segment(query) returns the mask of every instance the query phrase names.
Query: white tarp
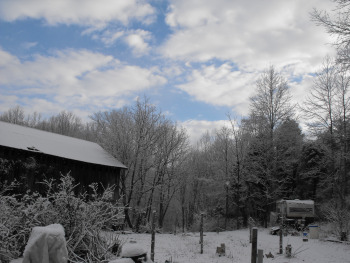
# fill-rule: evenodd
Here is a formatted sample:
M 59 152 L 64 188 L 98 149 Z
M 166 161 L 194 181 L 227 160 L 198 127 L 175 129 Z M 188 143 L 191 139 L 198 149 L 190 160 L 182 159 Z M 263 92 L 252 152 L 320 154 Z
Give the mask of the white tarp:
M 23 256 L 23 263 L 67 263 L 68 259 L 68 254 L 65 237 L 64 228 L 59 224 L 54 224 L 44 227 L 33 227 L 31 234 L 24 251 Z

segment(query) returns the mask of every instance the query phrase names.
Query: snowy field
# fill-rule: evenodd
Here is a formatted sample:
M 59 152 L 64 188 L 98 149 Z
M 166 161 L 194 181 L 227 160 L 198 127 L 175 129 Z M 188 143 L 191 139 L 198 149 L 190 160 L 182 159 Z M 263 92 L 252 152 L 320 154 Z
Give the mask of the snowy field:
M 204 232 L 204 252 L 200 255 L 199 233 L 175 234 L 156 234 L 155 247 L 155 262 L 159 263 L 163 263 L 167 260 L 174 263 L 187 263 L 191 262 L 196 263 L 238 263 L 251 262 L 251 246 L 249 242 L 248 229 L 242 230 L 218 233 L 212 232 Z M 288 258 L 284 255 L 279 255 L 279 236 L 274 236 L 269 234 L 267 229 L 258 229 L 258 249 L 263 249 L 264 255 L 270 252 L 274 255 L 274 258 L 267 258 L 264 256 L 263 262 L 284 263 L 304 263 L 308 262 L 327 263 L 350 263 L 350 244 L 337 243 L 326 241 L 311 239 L 304 243 L 301 236 L 285 236 L 283 241 L 284 250 L 287 244 L 291 244 L 293 257 Z M 128 234 L 119 236 L 125 243 L 135 243 L 143 247 L 148 250 L 150 256 L 151 238 L 151 234 Z M 225 242 L 226 248 L 226 256 L 220 257 L 216 255 L 216 248 Z

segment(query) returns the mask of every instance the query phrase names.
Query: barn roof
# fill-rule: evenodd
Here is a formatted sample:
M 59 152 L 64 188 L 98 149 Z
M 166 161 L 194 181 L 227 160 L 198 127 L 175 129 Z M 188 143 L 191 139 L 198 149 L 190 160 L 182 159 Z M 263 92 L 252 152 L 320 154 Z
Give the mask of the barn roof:
M 45 154 L 64 158 L 89 163 L 113 167 L 126 168 L 123 164 L 107 152 L 99 145 L 95 143 L 75 138 L 35 129 L 0 121 L 0 145 L 12 148 L 28 151 L 40 152 Z

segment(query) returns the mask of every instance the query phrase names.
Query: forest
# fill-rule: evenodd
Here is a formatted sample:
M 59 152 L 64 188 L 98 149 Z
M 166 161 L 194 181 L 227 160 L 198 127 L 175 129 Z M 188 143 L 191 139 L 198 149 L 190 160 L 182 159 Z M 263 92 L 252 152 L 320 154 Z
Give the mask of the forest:
M 326 28 L 330 34 L 338 35 L 338 57 L 326 57 L 321 68 L 315 74 L 313 85 L 303 104 L 293 104 L 288 80 L 273 66 L 268 67 L 259 77 L 255 87 L 255 96 L 250 98 L 249 116 L 238 117 L 229 115 L 225 116 L 229 125 L 217 128 L 213 133 L 206 132 L 195 145 L 191 145 L 186 131 L 157 108 L 149 98 L 138 99 L 133 105 L 108 111 L 92 113 L 89 121 L 85 122 L 72 112 L 63 111 L 53 116 L 44 118 L 42 113 L 26 113 L 21 106 L 15 106 L 0 114 L 0 120 L 95 142 L 99 144 L 128 168 L 121 178 L 120 191 L 122 195 L 121 203 L 124 208 L 125 221 L 129 228 L 139 231 L 148 227 L 152 218 L 152 211 L 156 209 L 158 229 L 172 230 L 176 227 L 182 231 L 197 228 L 200 214 L 205 212 L 208 231 L 218 229 L 239 229 L 247 226 L 249 216 L 263 226 L 268 227 L 270 212 L 275 210 L 275 202 L 280 199 L 310 199 L 315 201 L 318 220 L 336 223 L 339 232 L 349 232 L 350 210 L 350 148 L 350 124 L 349 120 L 350 110 L 349 91 L 350 87 L 349 64 L 349 33 L 343 27 L 349 28 L 347 1 L 338 1 L 345 15 L 334 22 L 327 13 L 315 11 L 312 16 L 315 21 Z

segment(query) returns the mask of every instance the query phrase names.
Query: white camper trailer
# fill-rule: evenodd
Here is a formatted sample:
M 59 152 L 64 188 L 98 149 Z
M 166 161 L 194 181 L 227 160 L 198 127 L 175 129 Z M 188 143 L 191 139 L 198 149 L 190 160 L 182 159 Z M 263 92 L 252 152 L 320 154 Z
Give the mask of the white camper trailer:
M 297 199 L 293 200 L 285 200 L 283 199 L 276 202 L 276 215 L 277 215 L 275 224 L 283 225 L 285 227 L 292 227 L 298 230 L 305 228 L 306 225 L 313 222 L 315 214 L 314 204 L 314 200 L 301 200 Z M 280 227 L 274 227 L 270 230 L 272 234 L 276 234 Z
M 283 217 L 287 219 L 299 219 L 314 218 L 315 213 L 314 208 L 314 201 L 312 200 L 301 200 L 297 199 L 293 200 L 282 200 L 276 202 L 277 207 L 276 212 L 280 214 Z

